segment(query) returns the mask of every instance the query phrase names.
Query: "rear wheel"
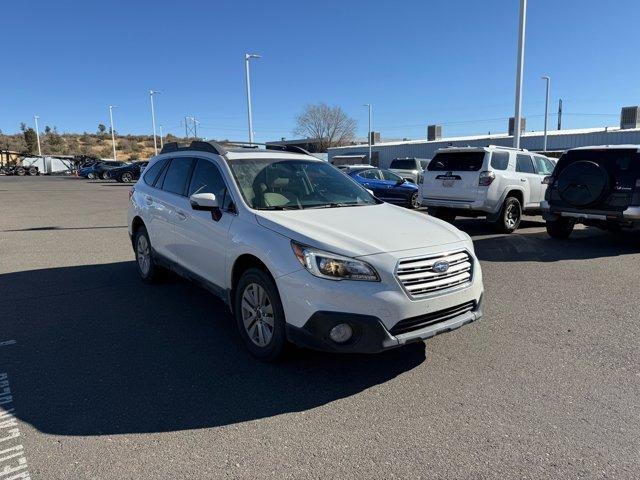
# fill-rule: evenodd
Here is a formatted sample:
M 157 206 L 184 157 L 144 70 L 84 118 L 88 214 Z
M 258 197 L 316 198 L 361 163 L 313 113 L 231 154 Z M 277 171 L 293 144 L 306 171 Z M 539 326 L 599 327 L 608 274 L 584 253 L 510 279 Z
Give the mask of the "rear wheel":
M 93 172 L 89 172 L 91 173 L 88 173 L 87 178 L 90 179 L 95 179 L 96 177 L 96 176 Z
M 101 179 L 106 180 L 110 179 L 109 178 L 109 172 L 107 171 L 105 171 L 100 174 Z
M 549 236 L 555 239 L 564 239 L 568 238 L 571 234 L 574 228 L 574 223 L 564 218 L 560 218 L 552 221 L 546 220 L 546 226 L 547 232 Z
M 125 172 L 119 177 L 119 181 L 123 182 L 128 183 L 133 181 L 133 175 L 129 172 Z
M 32 168 L 29 168 L 28 173 L 30 176 L 36 176 L 38 174 L 38 170 L 34 167 L 30 167 Z
M 522 207 L 519 200 L 514 197 L 508 197 L 504 203 L 498 219 L 495 224 L 496 229 L 501 233 L 505 233 L 509 234 L 515 231 L 518 227 L 521 221 L 522 213 Z
M 27 173 L 26 172 L 25 168 L 21 167 L 18 167 L 15 172 L 17 173 L 15 174 L 19 176 L 23 176 Z
M 239 333 L 250 353 L 261 360 L 272 361 L 280 357 L 284 352 L 287 344 L 284 312 L 276 285 L 272 278 L 262 270 L 253 268 L 246 271 L 241 277 L 235 290 L 234 310 Z

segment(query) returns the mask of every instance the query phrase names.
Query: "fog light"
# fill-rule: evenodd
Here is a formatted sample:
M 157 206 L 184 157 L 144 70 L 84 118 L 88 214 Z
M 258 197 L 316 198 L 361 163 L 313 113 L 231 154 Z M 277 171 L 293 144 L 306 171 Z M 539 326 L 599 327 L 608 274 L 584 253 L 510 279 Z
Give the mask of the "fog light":
M 353 335 L 353 331 L 350 325 L 345 323 L 342 323 L 335 326 L 330 330 L 329 335 L 332 341 L 339 343 L 344 343 L 348 341 Z

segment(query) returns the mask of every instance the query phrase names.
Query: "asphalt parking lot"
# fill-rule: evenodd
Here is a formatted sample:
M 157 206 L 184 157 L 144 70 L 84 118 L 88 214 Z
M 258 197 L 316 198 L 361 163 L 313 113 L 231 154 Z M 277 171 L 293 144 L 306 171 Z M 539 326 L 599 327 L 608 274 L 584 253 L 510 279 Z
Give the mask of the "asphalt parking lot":
M 374 356 L 344 356 L 295 350 L 284 364 L 263 364 L 249 357 L 222 305 L 207 292 L 175 277 L 155 287 L 139 282 L 126 229 L 127 184 L 66 178 L 0 177 L 0 394 L 0 478 L 4 468 L 23 465 L 33 479 L 286 478 L 638 478 L 640 469 L 640 326 L 639 303 L 640 236 L 612 234 L 581 228 L 567 241 L 548 240 L 541 218 L 531 217 L 512 236 L 496 235 L 480 220 L 461 220 L 455 225 L 471 234 L 483 266 L 486 295 L 484 320 L 422 343 Z M 2 456 L 3 447 L 15 449 Z

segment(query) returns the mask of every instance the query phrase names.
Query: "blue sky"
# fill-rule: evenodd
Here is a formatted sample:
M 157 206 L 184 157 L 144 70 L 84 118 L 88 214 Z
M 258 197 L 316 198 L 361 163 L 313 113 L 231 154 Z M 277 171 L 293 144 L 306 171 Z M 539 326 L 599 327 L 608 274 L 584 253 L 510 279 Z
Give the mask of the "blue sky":
M 0 78 L 0 129 L 5 132 L 17 132 L 21 120 L 32 125 L 35 112 L 41 116 L 41 128 L 46 124 L 68 132 L 95 131 L 98 123 L 108 124 L 108 104 L 120 106 L 115 112 L 116 130 L 122 133 L 150 133 L 149 88 L 161 90 L 156 104 L 158 121 L 171 133 L 182 133 L 181 118 L 193 114 L 201 120 L 199 134 L 211 138 L 246 139 L 246 125 L 243 53 L 258 52 L 264 57 L 252 63 L 254 127 L 258 141 L 292 137 L 295 115 L 308 103 L 324 102 L 340 106 L 359 121 L 359 134 L 366 137 L 367 113 L 364 103 L 374 104 L 374 129 L 382 132 L 383 138 L 424 138 L 427 123 L 443 123 L 445 136 L 504 132 L 508 116 L 513 116 L 518 0 L 376 1 L 182 1 L 26 2 L 14 0 L 3 4 L 2 71 Z M 561 96 L 564 102 L 563 128 L 617 125 L 620 106 L 640 104 L 640 64 L 637 51 L 640 4 L 637 0 L 529 0 L 524 88 L 524 114 L 528 119 L 528 130 L 542 128 L 544 107 L 544 73 L 552 77 L 552 111 Z

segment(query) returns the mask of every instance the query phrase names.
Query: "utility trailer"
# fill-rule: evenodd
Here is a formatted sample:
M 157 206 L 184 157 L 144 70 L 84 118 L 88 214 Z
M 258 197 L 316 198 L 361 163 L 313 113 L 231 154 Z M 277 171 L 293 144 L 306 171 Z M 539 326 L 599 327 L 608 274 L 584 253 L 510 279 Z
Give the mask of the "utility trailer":
M 40 175 L 40 170 L 37 165 L 25 165 L 21 160 L 24 155 L 18 152 L 6 150 L 0 150 L 0 174 L 21 176 L 28 175 Z

